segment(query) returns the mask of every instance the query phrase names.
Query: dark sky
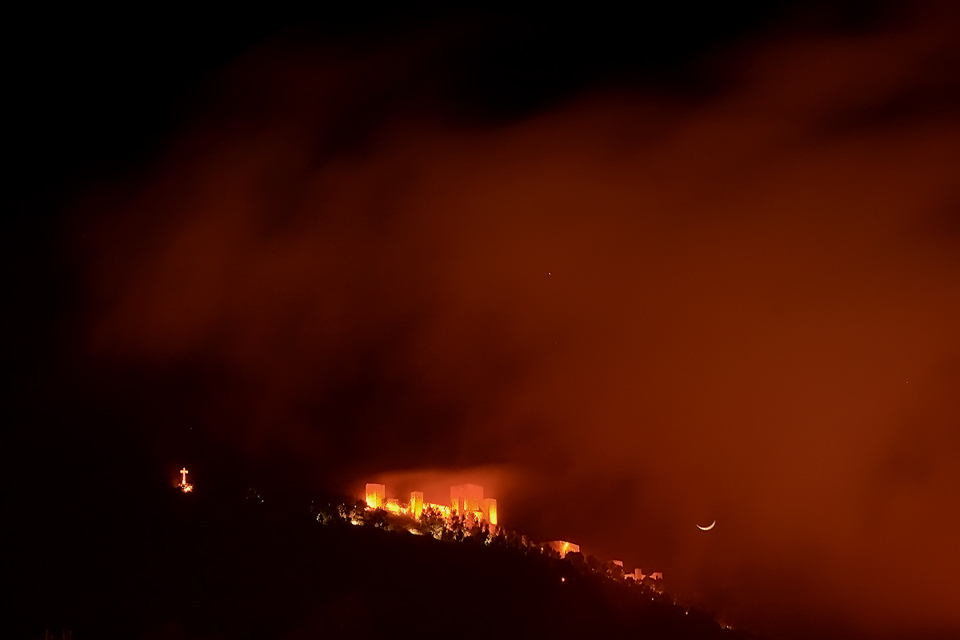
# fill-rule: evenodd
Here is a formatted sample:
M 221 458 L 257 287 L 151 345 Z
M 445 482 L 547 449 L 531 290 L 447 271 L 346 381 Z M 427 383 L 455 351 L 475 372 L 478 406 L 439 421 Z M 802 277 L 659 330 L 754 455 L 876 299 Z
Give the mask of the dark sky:
M 94 12 L 75 16 L 26 15 L 6 45 L 7 153 L 16 166 L 5 194 L 9 364 L 19 373 L 9 406 L 14 469 L 35 478 L 18 503 L 26 514 L 50 508 L 72 514 L 109 479 L 133 500 L 174 481 L 185 463 L 199 488 L 252 482 L 275 491 L 359 493 L 367 481 L 387 481 L 390 493 L 422 487 L 439 502 L 446 481 L 482 481 L 499 500 L 502 522 L 537 539 L 569 539 L 598 555 L 664 573 L 672 587 L 759 629 L 797 637 L 933 637 L 960 634 L 960 186 L 960 15 L 950 2 L 700 5 L 635 13 L 515 10 L 457 11 L 427 5 L 382 12 L 201 16 L 130 14 L 116 30 Z

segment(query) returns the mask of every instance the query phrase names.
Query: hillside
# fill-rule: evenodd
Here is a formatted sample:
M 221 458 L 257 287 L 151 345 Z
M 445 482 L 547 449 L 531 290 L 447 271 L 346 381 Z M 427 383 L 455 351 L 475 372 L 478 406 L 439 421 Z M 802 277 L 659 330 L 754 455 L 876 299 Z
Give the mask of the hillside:
M 46 628 L 59 635 L 68 630 L 74 639 L 152 638 L 349 638 L 417 637 L 437 634 L 465 638 L 498 637 L 543 638 L 747 638 L 744 632 L 724 630 L 708 615 L 673 604 L 670 599 L 628 582 L 621 582 L 540 552 L 530 545 L 485 544 L 469 537 L 454 543 L 392 530 L 383 523 L 352 526 L 343 519 L 317 519 L 308 507 L 261 502 L 255 493 L 234 501 L 171 492 L 154 509 L 133 508 L 129 518 L 119 517 L 82 530 L 65 530 L 36 543 L 20 560 L 14 572 L 21 587 L 14 602 L 14 632 L 10 637 L 41 638 Z M 337 506 L 331 500 L 320 507 Z

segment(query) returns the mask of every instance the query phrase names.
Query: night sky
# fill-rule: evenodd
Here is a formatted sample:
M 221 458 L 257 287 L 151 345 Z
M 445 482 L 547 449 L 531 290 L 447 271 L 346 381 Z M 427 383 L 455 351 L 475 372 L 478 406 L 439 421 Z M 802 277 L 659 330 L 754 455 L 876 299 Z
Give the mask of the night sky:
M 118 519 L 116 495 L 134 512 L 176 481 L 185 464 L 199 493 L 259 488 L 265 495 L 356 494 L 369 482 L 386 482 L 391 495 L 420 488 L 439 503 L 451 482 L 480 482 L 498 499 L 501 522 L 538 540 L 571 539 L 587 553 L 664 573 L 670 587 L 753 628 L 790 637 L 958 637 L 960 624 L 960 11 L 950 2 L 693 3 L 641 10 L 450 9 L 427 3 L 406 7 L 202 15 L 134 13 L 84 12 L 14 15 L 4 47 L 6 185 L 4 189 L 5 359 L 16 378 L 5 406 L 7 482 L 23 553 L 41 553 L 38 533 L 69 522 L 86 531 Z

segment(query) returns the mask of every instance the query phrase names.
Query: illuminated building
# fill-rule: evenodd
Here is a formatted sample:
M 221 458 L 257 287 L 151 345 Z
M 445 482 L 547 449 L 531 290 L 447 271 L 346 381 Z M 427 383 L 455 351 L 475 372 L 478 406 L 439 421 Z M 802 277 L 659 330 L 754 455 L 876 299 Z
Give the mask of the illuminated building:
M 483 519 L 487 521 L 490 524 L 495 526 L 498 524 L 497 509 L 497 500 L 492 498 L 487 498 L 482 501 L 482 509 Z
M 482 486 L 470 484 L 451 486 L 451 507 L 454 513 L 462 517 L 468 514 L 475 514 L 481 511 L 481 505 L 484 501 Z
M 645 576 L 643 583 L 646 587 L 658 593 L 663 593 L 663 588 L 662 584 L 663 577 L 661 572 L 654 572 L 649 575 Z
M 455 514 L 464 519 L 471 518 L 478 523 L 485 522 L 493 526 L 498 525 L 497 499 L 483 497 L 483 486 L 471 484 L 459 485 L 451 487 L 451 505 L 424 502 L 424 493 L 417 491 L 411 492 L 409 504 L 401 504 L 397 498 L 386 498 L 386 488 L 385 484 L 367 483 L 366 488 L 366 501 L 368 509 L 384 508 L 392 513 L 410 516 L 418 520 L 426 509 L 431 509 L 447 521 Z
M 386 503 L 386 489 L 385 485 L 381 484 L 368 483 L 366 486 L 366 501 L 368 508 L 375 509 L 384 507 Z
M 497 500 L 493 498 L 485 498 L 483 486 L 472 484 L 450 486 L 450 504 L 425 503 L 424 492 L 411 491 L 409 503 L 401 503 L 398 498 L 387 498 L 386 484 L 368 483 L 365 487 L 367 510 L 382 508 L 394 514 L 405 516 L 418 520 L 425 514 L 436 514 L 423 522 L 428 523 L 432 536 L 439 537 L 444 526 L 450 526 L 454 516 L 458 516 L 468 530 L 473 524 L 488 523 L 492 534 L 499 524 Z M 615 576 L 634 580 L 657 592 L 662 592 L 662 587 L 659 583 L 663 578 L 662 573 L 655 572 L 647 576 L 639 567 L 630 573 L 622 573 L 624 563 L 620 560 L 610 560 L 607 569 Z M 582 553 L 579 545 L 568 541 L 557 540 L 543 543 L 540 548 L 553 550 L 563 559 L 570 553 Z M 409 532 L 423 536 L 425 531 L 421 526 L 414 527 L 407 524 Z M 443 525 L 435 519 L 436 515 L 443 519 Z M 182 471 L 185 482 L 186 469 Z M 524 545 L 528 544 L 524 535 Z
M 558 540 L 544 543 L 543 546 L 550 548 L 557 552 L 562 559 L 568 553 L 579 553 L 580 549 L 579 545 L 570 542 Z
M 410 510 L 411 514 L 414 518 L 419 519 L 423 511 L 424 503 L 423 493 L 415 491 L 411 493 L 410 504 Z

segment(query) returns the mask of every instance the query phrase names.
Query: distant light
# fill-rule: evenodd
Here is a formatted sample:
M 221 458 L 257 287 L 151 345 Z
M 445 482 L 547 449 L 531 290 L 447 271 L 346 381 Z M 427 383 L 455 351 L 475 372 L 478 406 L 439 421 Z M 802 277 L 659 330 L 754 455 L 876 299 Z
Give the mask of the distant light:
M 191 492 L 193 489 L 193 485 L 186 482 L 186 476 L 189 472 L 185 467 L 180 470 L 182 476 L 181 483 L 178 485 L 184 493 Z

